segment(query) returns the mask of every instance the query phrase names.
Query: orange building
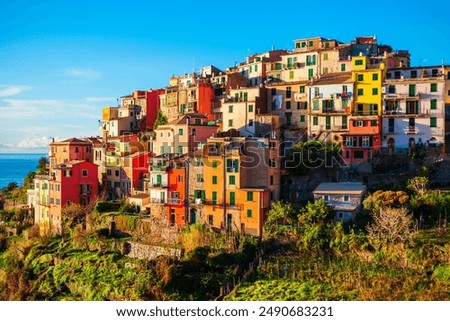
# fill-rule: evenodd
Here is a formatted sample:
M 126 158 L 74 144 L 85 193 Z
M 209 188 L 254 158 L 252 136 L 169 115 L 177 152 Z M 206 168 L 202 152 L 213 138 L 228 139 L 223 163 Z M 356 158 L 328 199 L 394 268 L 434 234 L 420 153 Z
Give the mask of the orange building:
M 186 204 L 187 177 L 186 164 L 183 159 L 174 159 L 170 164 L 167 171 L 168 177 L 167 195 L 166 206 L 168 213 L 168 218 L 171 224 L 176 226 L 181 227 L 186 224 L 187 219 L 186 212 Z

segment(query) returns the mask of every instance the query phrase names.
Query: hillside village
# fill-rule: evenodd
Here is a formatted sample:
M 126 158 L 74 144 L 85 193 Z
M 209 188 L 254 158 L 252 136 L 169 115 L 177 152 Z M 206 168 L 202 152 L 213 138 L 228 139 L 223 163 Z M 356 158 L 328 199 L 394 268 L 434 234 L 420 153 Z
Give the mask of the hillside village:
M 446 136 L 450 101 L 450 66 L 411 66 L 408 50 L 395 50 L 389 45 L 380 44 L 374 36 L 356 38 L 349 43 L 318 37 L 294 40 L 292 48 L 275 50 L 248 56 L 244 61 L 222 70 L 211 65 L 189 74 L 170 77 L 167 87 L 136 91 L 120 98 L 117 106 L 104 106 L 99 125 L 100 135 L 96 137 L 81 137 L 52 142 L 49 147 L 48 174 L 35 176 L 33 188 L 28 190 L 28 206 L 34 210 L 34 223 L 50 233 L 61 234 L 64 208 L 71 204 L 89 205 L 101 200 L 124 200 L 145 217 L 159 217 L 178 229 L 193 223 L 205 224 L 216 230 L 240 232 L 260 237 L 271 204 L 281 199 L 297 205 L 312 199 L 324 199 L 334 211 L 336 220 L 352 221 L 361 209 L 361 203 L 369 188 L 371 177 L 404 164 L 419 159 L 430 165 L 445 159 L 450 150 L 450 142 Z M 304 189 L 298 179 L 306 173 L 315 175 Z

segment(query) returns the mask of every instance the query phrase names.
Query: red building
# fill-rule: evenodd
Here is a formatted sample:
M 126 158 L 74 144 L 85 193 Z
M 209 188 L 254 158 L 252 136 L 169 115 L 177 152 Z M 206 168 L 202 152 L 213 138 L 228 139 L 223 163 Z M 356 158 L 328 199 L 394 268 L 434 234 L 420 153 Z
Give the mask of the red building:
M 51 229 L 57 232 L 61 232 L 62 222 L 62 211 L 64 207 L 73 204 L 88 205 L 97 200 L 99 192 L 98 183 L 98 166 L 90 162 L 78 160 L 74 160 L 60 165 L 52 169 L 49 182 L 49 196 L 50 200 L 49 219 Z
M 168 216 L 169 221 L 172 225 L 176 225 L 177 227 L 181 227 L 186 224 L 187 217 L 186 210 L 186 198 L 187 180 L 186 165 L 185 161 L 180 159 L 181 160 L 175 160 L 171 163 L 167 172 L 168 174 L 167 206 Z
M 151 152 L 140 152 L 125 156 L 124 157 L 123 166 L 126 174 L 129 179 L 131 184 L 132 190 L 131 194 L 134 194 L 138 192 L 142 192 L 144 189 L 144 178 L 148 175 L 149 163 L 149 159 L 151 156 Z
M 371 162 L 374 152 L 381 147 L 381 118 L 377 116 L 353 116 L 349 122 L 349 133 L 342 134 L 343 139 L 342 156 L 347 164 L 367 162 Z
M 152 127 L 154 124 L 157 118 L 157 114 L 160 107 L 160 100 L 159 96 L 165 93 L 165 89 L 154 89 L 156 90 L 152 90 L 146 91 L 145 97 L 146 101 L 146 119 L 145 123 L 146 127 Z
M 198 84 L 198 99 L 197 112 L 206 116 L 207 116 L 208 120 L 209 121 L 210 121 L 214 120 L 214 116 L 212 112 L 212 101 L 214 100 L 215 96 L 215 92 L 210 83 L 200 82 Z

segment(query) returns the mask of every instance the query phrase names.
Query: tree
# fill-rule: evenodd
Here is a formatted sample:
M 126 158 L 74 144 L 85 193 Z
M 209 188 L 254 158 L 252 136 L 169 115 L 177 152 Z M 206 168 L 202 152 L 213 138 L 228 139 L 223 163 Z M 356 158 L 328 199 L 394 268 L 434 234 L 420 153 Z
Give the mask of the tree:
M 301 209 L 298 218 L 299 244 L 300 249 L 318 251 L 329 245 L 330 239 L 330 228 L 329 224 L 332 220 L 332 212 L 331 210 L 323 199 L 319 199 L 313 203 L 309 202 L 305 207 Z
M 339 158 L 340 152 L 340 146 L 333 143 L 324 144 L 323 142 L 316 140 L 309 140 L 311 141 L 297 143 L 289 150 L 286 156 L 285 168 L 291 173 L 297 175 L 303 175 L 309 173 L 311 169 L 314 169 L 326 167 L 333 167 Z
M 427 177 L 423 176 L 417 176 L 408 180 L 407 185 L 407 189 L 408 189 L 414 192 L 417 196 L 421 196 L 425 194 L 427 192 L 428 188 L 429 181 Z
M 382 208 L 389 207 L 396 207 L 396 208 L 405 206 L 409 200 L 409 196 L 403 191 L 393 191 L 389 190 L 387 191 L 379 190 L 371 194 L 370 194 L 364 199 L 363 204 L 364 209 L 372 213 L 378 211 Z
M 38 162 L 37 169 L 37 173 L 38 175 L 42 175 L 46 173 L 46 166 L 48 163 L 48 161 L 46 157 L 41 157 Z
M 158 129 L 156 128 L 160 125 L 164 125 L 168 123 L 168 119 L 166 115 L 159 109 L 158 111 L 157 118 L 153 126 L 153 129 Z
M 410 239 L 412 235 L 411 230 L 413 223 L 412 217 L 405 207 L 397 208 L 388 208 L 382 208 L 378 211 L 372 213 L 372 222 L 367 227 L 368 232 L 371 237 L 386 241 L 390 243 L 404 242 Z
M 287 203 L 280 201 L 276 201 L 278 202 L 273 202 L 269 211 L 268 216 L 264 225 L 264 229 L 268 234 L 270 236 L 286 236 L 291 235 L 295 233 L 296 224 L 297 220 L 297 210 L 291 203 Z

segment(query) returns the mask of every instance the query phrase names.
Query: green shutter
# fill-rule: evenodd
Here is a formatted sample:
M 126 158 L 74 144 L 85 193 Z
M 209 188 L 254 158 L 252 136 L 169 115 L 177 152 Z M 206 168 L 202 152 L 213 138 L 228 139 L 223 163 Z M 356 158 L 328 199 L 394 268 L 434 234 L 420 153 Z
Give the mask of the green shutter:
M 217 193 L 218 192 L 214 191 L 212 193 L 212 204 L 217 204 Z
M 230 205 L 235 205 L 235 192 L 230 192 L 229 197 L 230 195 Z
M 437 118 L 435 117 L 431 117 L 430 120 L 430 127 L 437 127 Z
M 430 108 L 433 109 L 437 109 L 437 100 L 435 99 L 431 99 L 430 102 Z

